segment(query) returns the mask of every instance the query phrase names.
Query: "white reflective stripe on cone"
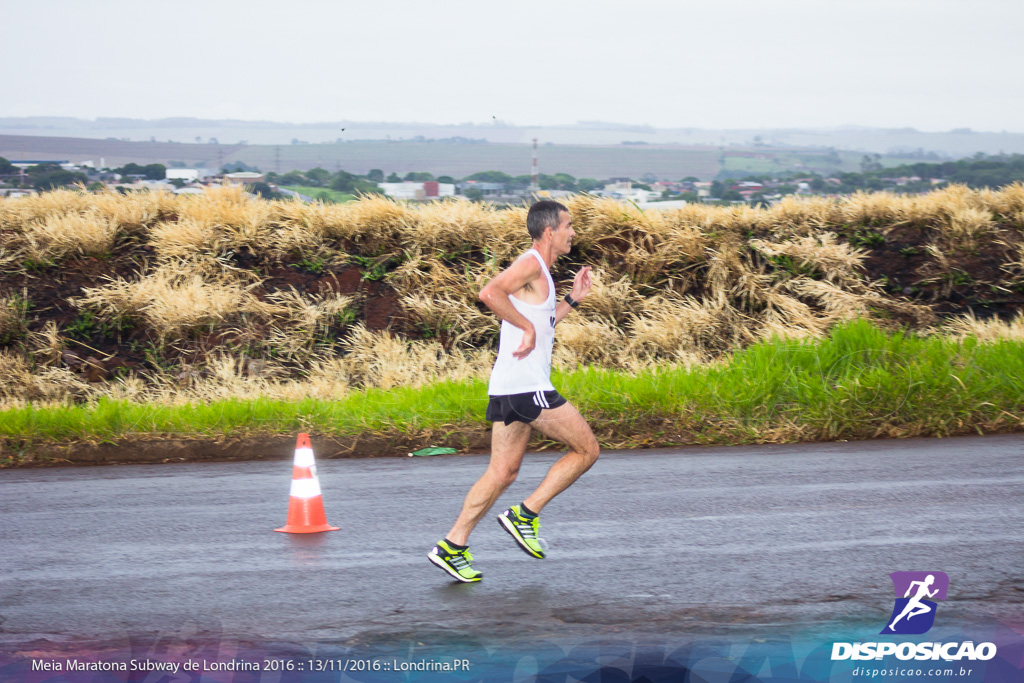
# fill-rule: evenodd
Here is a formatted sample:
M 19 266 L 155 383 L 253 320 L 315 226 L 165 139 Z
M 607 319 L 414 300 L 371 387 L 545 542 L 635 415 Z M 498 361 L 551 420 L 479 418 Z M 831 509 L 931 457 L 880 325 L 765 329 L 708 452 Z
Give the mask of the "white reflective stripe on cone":
M 316 497 L 321 495 L 321 491 L 317 478 L 309 479 L 293 479 L 290 492 L 291 497 L 301 498 L 306 499 Z
M 294 461 L 294 466 L 306 467 L 314 466 L 314 454 L 312 448 L 297 448 L 295 452 Z

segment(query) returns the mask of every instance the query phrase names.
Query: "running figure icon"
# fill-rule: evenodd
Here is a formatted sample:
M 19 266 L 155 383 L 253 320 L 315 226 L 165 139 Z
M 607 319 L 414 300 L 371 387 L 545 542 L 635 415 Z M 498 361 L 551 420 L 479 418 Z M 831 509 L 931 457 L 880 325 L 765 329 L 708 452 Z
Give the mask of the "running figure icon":
M 930 574 L 922 581 L 915 581 L 911 582 L 903 598 L 910 598 L 903 610 L 888 626 L 889 630 L 895 631 L 895 624 L 905 617 L 908 621 L 915 616 L 927 613 L 932 611 L 932 607 L 921 602 L 924 597 L 932 598 L 939 592 L 938 588 L 930 592 L 929 589 L 935 582 L 935 576 Z M 917 586 L 917 593 L 912 597 L 910 595 Z

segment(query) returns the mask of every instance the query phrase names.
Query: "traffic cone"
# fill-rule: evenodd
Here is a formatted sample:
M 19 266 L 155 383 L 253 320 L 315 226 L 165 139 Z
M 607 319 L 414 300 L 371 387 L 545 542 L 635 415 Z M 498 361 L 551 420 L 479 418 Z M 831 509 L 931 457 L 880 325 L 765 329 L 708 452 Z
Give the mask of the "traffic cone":
M 323 505 L 321 491 L 316 473 L 315 461 L 308 434 L 302 432 L 298 437 L 295 452 L 287 522 L 284 527 L 274 530 L 278 532 L 297 533 L 313 533 L 340 529 L 327 523 Z

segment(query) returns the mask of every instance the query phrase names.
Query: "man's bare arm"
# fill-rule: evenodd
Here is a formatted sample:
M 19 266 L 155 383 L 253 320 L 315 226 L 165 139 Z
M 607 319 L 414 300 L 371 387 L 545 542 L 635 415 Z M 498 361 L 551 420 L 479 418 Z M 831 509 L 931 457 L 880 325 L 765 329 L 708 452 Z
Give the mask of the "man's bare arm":
M 509 297 L 523 288 L 541 275 L 540 265 L 535 258 L 521 258 L 492 279 L 480 292 L 479 299 L 500 318 L 523 330 L 524 334 L 522 344 L 513 353 L 513 357 L 520 359 L 526 357 L 534 349 L 536 341 L 536 331 L 528 319 L 516 310 Z

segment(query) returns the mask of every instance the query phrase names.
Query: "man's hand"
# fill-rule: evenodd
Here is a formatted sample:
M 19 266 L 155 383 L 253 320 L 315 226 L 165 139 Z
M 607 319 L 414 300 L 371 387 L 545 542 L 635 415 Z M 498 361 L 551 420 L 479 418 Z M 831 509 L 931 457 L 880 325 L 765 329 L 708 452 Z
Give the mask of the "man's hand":
M 535 347 L 536 341 L 536 335 L 534 327 L 531 325 L 525 329 L 521 345 L 512 354 L 515 359 L 522 359 L 529 355 Z
M 578 301 L 582 301 L 588 294 L 592 285 L 592 281 L 590 273 L 592 266 L 585 266 L 575 276 L 570 295 L 573 300 Z

